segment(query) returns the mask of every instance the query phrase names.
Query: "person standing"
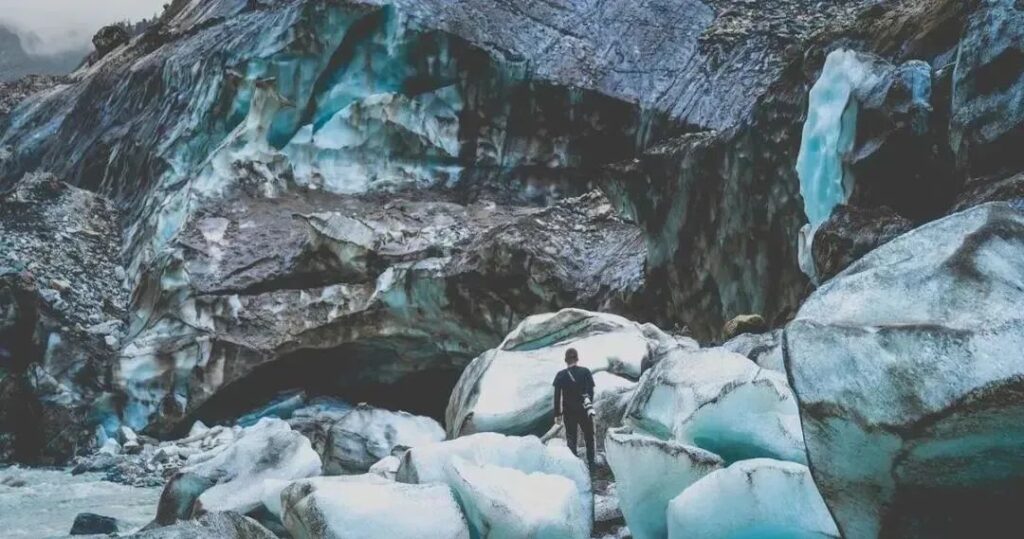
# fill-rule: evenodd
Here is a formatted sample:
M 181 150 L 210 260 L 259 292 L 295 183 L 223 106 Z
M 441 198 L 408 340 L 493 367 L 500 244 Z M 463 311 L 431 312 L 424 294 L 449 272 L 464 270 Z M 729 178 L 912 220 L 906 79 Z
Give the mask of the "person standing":
M 592 470 L 594 468 L 595 452 L 593 419 L 591 415 L 594 392 L 594 383 L 591 371 L 578 365 L 579 355 L 575 349 L 570 348 L 565 353 L 567 368 L 557 373 L 554 380 L 554 411 L 556 424 L 564 422 L 566 430 L 566 438 L 569 449 L 578 456 L 577 447 L 578 431 L 582 428 L 586 449 L 587 462 Z

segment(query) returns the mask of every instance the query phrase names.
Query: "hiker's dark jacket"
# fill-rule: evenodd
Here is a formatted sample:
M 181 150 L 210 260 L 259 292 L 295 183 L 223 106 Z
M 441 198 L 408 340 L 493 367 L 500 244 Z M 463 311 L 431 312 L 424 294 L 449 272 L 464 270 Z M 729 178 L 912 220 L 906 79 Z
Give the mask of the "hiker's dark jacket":
M 589 396 L 593 402 L 594 390 L 594 382 L 590 370 L 584 367 L 574 366 L 558 372 L 553 383 L 555 388 L 554 395 L 554 406 L 555 416 L 560 415 L 564 412 L 568 414 L 584 414 L 585 410 L 583 401 L 584 395 Z

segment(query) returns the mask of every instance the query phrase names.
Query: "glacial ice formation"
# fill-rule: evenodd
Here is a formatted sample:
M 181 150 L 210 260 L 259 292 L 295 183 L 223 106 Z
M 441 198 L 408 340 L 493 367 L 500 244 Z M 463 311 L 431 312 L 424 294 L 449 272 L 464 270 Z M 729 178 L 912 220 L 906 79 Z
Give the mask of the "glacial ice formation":
M 205 511 L 235 511 L 244 514 L 261 506 L 265 480 L 295 479 L 319 475 L 321 471 L 320 457 L 312 448 L 308 439 L 290 428 L 284 421 L 272 418 L 264 418 L 255 425 L 241 430 L 234 441 L 226 445 L 190 457 L 182 472 L 213 480 L 214 485 L 200 494 L 195 506 Z M 166 487 L 172 488 L 173 481 Z
M 814 232 L 829 216 L 835 206 L 844 202 L 852 191 L 853 179 L 843 161 L 854 147 L 857 127 L 858 94 L 871 88 L 879 79 L 873 60 L 854 51 L 839 49 L 828 55 L 820 76 L 810 91 L 807 116 L 803 129 L 800 149 L 796 166 L 808 224 L 800 233 L 800 266 L 811 278 L 815 276 L 811 248 Z
M 644 366 L 656 363 L 661 356 L 695 346 L 687 340 L 679 341 L 656 328 L 641 325 L 616 315 L 573 309 L 566 309 L 558 312 L 528 317 L 496 348 L 483 353 L 465 369 L 451 397 L 446 414 L 447 429 L 450 436 L 480 432 L 498 432 L 512 435 L 541 434 L 550 426 L 553 412 L 551 383 L 558 371 L 565 368 L 564 351 L 574 347 L 579 353 L 581 364 L 595 373 L 615 376 L 595 376 L 598 393 L 613 391 L 639 377 Z
M 796 400 L 784 374 L 759 367 L 747 358 L 720 348 L 713 348 L 665 358 L 643 377 L 627 409 L 624 422 L 638 431 L 646 431 L 654 436 L 696 446 L 721 456 L 727 462 L 762 457 L 805 463 L 806 459 Z
M 735 463 L 726 468 L 714 471 L 689 486 L 667 505 L 668 539 L 732 539 L 753 538 L 808 539 L 839 538 L 839 533 L 806 465 L 767 459 L 753 459 Z
M 870 252 L 812 294 L 785 331 L 786 364 L 799 402 L 810 467 L 844 537 L 867 537 L 1000 535 L 1007 526 L 1014 526 L 1024 473 L 1022 382 L 1024 378 L 1024 318 L 1020 307 L 1024 299 L 1024 213 L 1005 203 L 990 203 L 926 224 Z
M 467 539 L 471 537 L 465 518 L 448 486 L 440 484 L 416 485 L 383 481 L 346 481 L 299 482 L 282 491 L 283 524 L 295 539 L 313 539 L 323 537 L 342 537 L 354 539 L 374 539 L 378 538 L 413 539 L 428 537 L 459 539 Z
M 633 536 L 637 539 L 656 539 L 665 537 L 667 532 L 665 512 L 669 502 L 696 481 L 722 467 L 723 461 L 719 456 L 699 448 L 668 440 L 661 440 L 645 434 L 634 432 L 628 427 L 609 430 L 605 443 L 608 463 L 615 477 L 622 512 Z
M 438 422 L 428 417 L 417 416 L 403 412 L 394 412 L 364 405 L 360 405 L 330 425 L 326 450 L 323 457 L 325 474 L 365 472 L 381 459 L 390 455 L 396 446 L 413 447 L 445 440 L 444 430 Z
M 453 459 L 460 459 L 471 465 L 510 468 L 527 474 L 536 473 L 562 476 L 572 481 L 576 489 L 576 500 L 579 506 L 578 514 L 585 515 L 589 527 L 593 514 L 593 494 L 590 475 L 584 463 L 573 455 L 564 444 L 544 444 L 534 436 L 521 437 L 507 436 L 495 433 L 478 433 L 443 442 L 418 446 L 406 452 L 397 475 L 397 481 L 412 483 L 441 483 L 452 484 L 453 479 L 447 471 Z
M 534 538 L 539 539 L 589 539 L 591 529 L 591 514 L 584 514 L 579 503 L 579 492 L 572 481 L 562 475 L 539 473 L 527 473 L 516 469 L 484 464 L 476 465 L 456 457 L 449 461 L 446 471 L 448 479 L 466 515 L 473 537 L 500 539 Z

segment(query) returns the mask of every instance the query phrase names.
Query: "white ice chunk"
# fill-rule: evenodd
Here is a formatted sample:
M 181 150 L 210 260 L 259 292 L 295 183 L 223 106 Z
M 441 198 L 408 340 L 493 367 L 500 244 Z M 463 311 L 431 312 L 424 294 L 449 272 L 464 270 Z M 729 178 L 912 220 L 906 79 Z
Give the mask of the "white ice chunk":
M 670 438 L 685 444 L 697 446 L 722 456 L 727 462 L 762 457 L 805 463 L 806 458 L 796 400 L 783 373 L 761 368 L 745 357 L 721 348 L 712 348 L 664 359 L 645 375 L 627 409 L 624 423 L 662 438 Z
M 514 469 L 526 473 L 541 473 L 566 477 L 575 484 L 581 514 L 586 515 L 589 523 L 593 513 L 593 498 L 590 475 L 585 465 L 563 445 L 555 444 L 545 445 L 534 436 L 522 437 L 505 436 L 497 433 L 480 433 L 453 440 L 414 447 L 404 455 L 397 477 L 398 481 L 413 483 L 446 483 L 451 480 L 446 468 L 454 459 L 458 458 L 477 466 L 489 465 Z
M 636 539 L 652 539 L 665 537 L 666 531 L 665 510 L 669 502 L 691 484 L 722 466 L 723 462 L 721 458 L 705 450 L 671 441 L 660 440 L 647 435 L 634 433 L 628 427 L 609 430 L 605 443 L 608 462 L 615 477 L 621 510 L 630 530 Z
M 438 484 L 422 485 L 404 484 L 381 480 L 380 482 L 342 481 L 301 482 L 290 486 L 282 492 L 283 523 L 292 536 L 298 539 L 309 539 L 323 537 L 343 537 L 347 539 L 418 539 L 422 538 L 469 539 L 470 535 L 466 521 L 448 486 Z
M 670 502 L 667 513 L 669 539 L 729 539 L 752 538 L 819 539 L 828 537 L 839 538 L 839 532 L 806 466 L 794 463 L 767 459 L 753 459 L 736 463 L 724 469 L 713 472 L 690 486 Z
M 290 428 L 286 422 L 275 418 L 264 418 L 255 425 L 241 430 L 236 439 L 224 448 L 218 448 L 215 455 L 196 464 L 185 467 L 181 470 L 213 480 L 216 484 L 201 494 L 197 502 L 206 511 L 234 511 L 244 514 L 260 506 L 264 488 L 264 481 L 271 479 L 289 480 L 317 475 L 322 471 L 320 457 L 312 448 L 308 439 Z
M 586 539 L 590 537 L 591 515 L 581 513 L 579 494 L 574 483 L 564 476 L 540 473 L 526 473 L 518 470 L 490 465 L 475 465 L 456 457 L 449 462 L 446 471 L 449 482 L 462 504 L 474 536 L 493 539 L 515 539 L 528 537 L 538 539 Z

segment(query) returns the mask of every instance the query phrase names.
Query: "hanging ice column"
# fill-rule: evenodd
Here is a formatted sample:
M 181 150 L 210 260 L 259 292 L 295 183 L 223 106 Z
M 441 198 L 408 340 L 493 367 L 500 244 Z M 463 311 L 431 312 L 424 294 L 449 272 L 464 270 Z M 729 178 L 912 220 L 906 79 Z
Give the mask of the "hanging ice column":
M 835 206 L 844 203 L 852 190 L 853 180 L 844 163 L 844 157 L 854 149 L 858 109 L 857 95 L 874 86 L 880 79 L 876 64 L 869 58 L 852 51 L 840 49 L 829 54 L 819 78 L 810 91 L 808 111 L 802 134 L 801 146 L 797 161 L 797 170 L 808 224 L 801 229 L 799 241 L 799 261 L 801 269 L 816 283 L 816 272 L 811 251 L 812 240 L 817 229 L 830 215 Z

